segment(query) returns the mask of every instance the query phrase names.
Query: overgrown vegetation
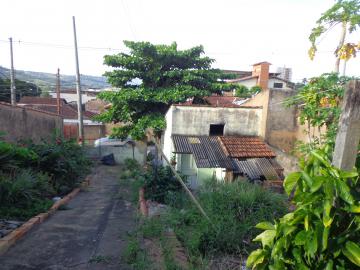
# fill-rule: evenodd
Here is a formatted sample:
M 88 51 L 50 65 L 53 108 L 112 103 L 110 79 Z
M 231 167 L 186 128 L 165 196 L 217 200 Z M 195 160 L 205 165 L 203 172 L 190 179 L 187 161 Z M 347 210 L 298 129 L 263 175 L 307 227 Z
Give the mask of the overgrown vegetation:
M 247 86 L 243 85 L 239 85 L 236 89 L 235 92 L 235 96 L 243 98 L 250 98 L 255 94 L 259 93 L 262 90 L 260 86 L 254 86 L 249 89 Z
M 303 154 L 309 153 L 310 151 L 322 146 L 327 145 L 332 148 L 334 147 L 337 130 L 338 121 L 340 116 L 341 110 L 340 104 L 344 95 L 346 83 L 351 79 L 350 77 L 340 76 L 336 73 L 328 73 L 320 76 L 312 78 L 305 86 L 298 91 L 296 95 L 287 100 L 287 105 L 290 106 L 297 105 L 299 110 L 299 115 L 300 123 L 307 126 L 308 144 L 300 143 L 298 149 Z
M 341 270 L 360 269 L 360 248 L 359 244 L 360 234 L 360 200 L 359 177 L 355 169 L 349 173 L 333 167 L 325 152 L 318 150 L 312 152 L 308 160 L 301 164 L 301 171 L 292 173 L 287 176 L 284 183 L 285 190 L 289 195 L 293 192 L 293 202 L 296 207 L 295 211 L 284 216 L 273 223 L 261 222 L 256 227 L 265 231 L 253 239 L 262 243 L 262 248 L 252 252 L 248 259 L 248 266 L 254 269 L 337 269 Z
M 50 142 L 44 142 L 40 144 L 29 143 L 15 144 L 0 141 L 0 218 L 26 219 L 38 213 L 46 211 L 52 204 L 51 198 L 56 195 L 59 196 L 63 195 L 75 187 L 81 179 L 89 170 L 90 161 L 86 158 L 80 147 L 74 141 L 67 141 L 58 137 Z
M 183 244 L 189 256 L 194 269 L 202 269 L 207 258 L 220 255 L 231 254 L 238 256 L 248 255 L 257 245 L 251 241 L 258 231 L 254 226 L 262 220 L 272 221 L 276 218 L 284 215 L 287 211 L 287 201 L 283 195 L 274 193 L 256 185 L 245 182 L 223 183 L 211 181 L 195 194 L 197 198 L 210 218 L 211 222 L 205 219 L 183 191 L 175 182 L 170 185 L 159 185 L 154 189 L 151 185 L 156 185 L 157 181 L 151 180 L 146 182 L 144 175 L 148 174 L 154 177 L 154 168 L 150 168 L 149 172 L 145 173 L 139 173 L 140 166 L 133 162 L 127 161 L 129 170 L 125 170 L 122 179 L 134 179 L 132 183 L 136 197 L 138 193 L 138 188 L 146 183 L 149 187 L 145 189 L 147 198 L 164 203 L 170 207 L 162 216 L 143 221 L 139 229 L 141 237 L 162 239 L 163 234 L 171 228 Z M 164 183 L 176 181 L 165 167 L 157 170 L 167 172 L 158 174 Z

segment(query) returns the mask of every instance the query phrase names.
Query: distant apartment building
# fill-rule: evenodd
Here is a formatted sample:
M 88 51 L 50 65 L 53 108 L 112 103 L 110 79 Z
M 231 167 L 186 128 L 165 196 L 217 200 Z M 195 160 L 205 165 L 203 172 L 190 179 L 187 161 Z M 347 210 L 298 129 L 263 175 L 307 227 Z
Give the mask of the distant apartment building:
M 291 81 L 292 79 L 292 69 L 284 66 L 285 67 L 278 67 L 277 70 L 278 75 L 279 73 L 278 77 L 284 79 L 282 80 Z

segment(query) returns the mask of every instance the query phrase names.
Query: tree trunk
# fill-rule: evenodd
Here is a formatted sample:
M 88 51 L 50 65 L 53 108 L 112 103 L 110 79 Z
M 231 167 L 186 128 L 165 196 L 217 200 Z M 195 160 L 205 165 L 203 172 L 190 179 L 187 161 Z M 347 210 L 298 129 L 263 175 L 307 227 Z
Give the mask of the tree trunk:
M 340 39 L 339 44 L 337 48 L 337 54 L 341 48 L 343 47 L 345 40 L 346 34 L 347 22 L 342 22 L 342 30 Z M 335 62 L 335 67 L 334 71 L 337 73 L 339 73 L 340 60 L 340 56 L 338 55 L 337 55 L 336 64 Z

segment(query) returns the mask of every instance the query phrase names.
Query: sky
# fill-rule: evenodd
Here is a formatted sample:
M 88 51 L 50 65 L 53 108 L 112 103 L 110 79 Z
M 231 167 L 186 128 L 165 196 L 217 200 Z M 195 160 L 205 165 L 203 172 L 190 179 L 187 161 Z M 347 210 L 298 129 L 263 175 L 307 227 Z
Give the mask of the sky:
M 264 61 L 272 62 L 271 71 L 276 71 L 277 67 L 290 67 L 293 71 L 293 82 L 332 71 L 335 63 L 333 52 L 338 42 L 338 28 L 328 34 L 320 41 L 318 54 L 312 62 L 308 57 L 307 52 L 310 46 L 308 36 L 321 14 L 334 4 L 334 0 L 180 0 L 64 0 L 60 1 L 46 0 L 1 0 L 0 31 L 0 66 L 10 67 L 9 46 L 8 38 L 12 36 L 14 43 L 14 65 L 17 69 L 55 73 L 58 67 L 62 74 L 75 74 L 75 63 L 73 42 L 72 16 L 76 16 L 76 23 L 79 51 L 80 73 L 90 75 L 101 75 L 110 68 L 103 65 L 103 55 L 127 52 L 122 40 L 149 41 L 156 44 L 169 44 L 175 41 L 180 49 L 187 49 L 200 44 L 204 46 L 206 55 L 216 60 L 212 67 L 224 69 L 251 70 L 253 63 Z M 360 61 L 356 58 L 348 61 L 346 75 L 360 75 Z M 357 42 L 355 33 L 347 41 Z

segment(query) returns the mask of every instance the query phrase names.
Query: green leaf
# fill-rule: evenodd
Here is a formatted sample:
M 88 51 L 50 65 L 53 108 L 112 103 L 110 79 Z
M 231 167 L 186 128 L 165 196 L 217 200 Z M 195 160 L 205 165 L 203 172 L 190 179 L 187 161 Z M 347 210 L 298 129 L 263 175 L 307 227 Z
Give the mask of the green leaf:
M 309 227 L 309 217 L 310 216 L 306 215 L 304 221 L 304 226 L 306 231 L 308 231 Z
M 304 171 L 302 171 L 301 174 L 302 179 L 304 179 L 307 185 L 310 187 L 312 186 L 313 180 L 309 175 L 309 174 Z
M 354 200 L 350 192 L 350 189 L 348 185 L 340 179 L 339 178 L 336 182 L 336 187 L 340 197 L 346 202 L 350 204 L 353 204 L 354 202 Z
M 295 236 L 295 240 L 294 241 L 295 245 L 304 245 L 306 241 L 307 237 L 307 235 L 306 231 L 303 230 L 301 231 Z
M 324 204 L 324 208 L 323 221 L 323 225 L 326 227 L 328 227 L 332 224 L 333 220 L 333 219 L 330 215 L 332 207 L 331 202 L 328 200 L 326 200 Z
M 261 249 L 257 249 L 251 253 L 247 259 L 246 266 L 246 267 L 250 268 L 251 266 L 253 270 L 255 268 L 257 264 L 259 264 L 263 262 L 265 256 L 264 255 L 264 251 Z
M 305 245 L 307 248 L 307 253 L 311 255 L 312 257 L 316 253 L 318 246 L 317 238 L 315 234 L 313 233 L 311 233 L 311 238 L 307 240 Z
M 333 270 L 333 260 L 330 259 L 327 263 L 326 266 L 325 270 Z
M 260 222 L 262 223 L 258 223 L 255 227 L 259 229 L 266 230 L 275 230 L 275 229 L 274 225 L 269 222 Z
M 313 178 L 314 180 L 310 189 L 311 192 L 313 193 L 317 191 L 321 187 L 324 182 L 325 180 L 326 182 L 326 177 L 321 176 L 317 176 Z
M 301 173 L 299 172 L 293 172 L 295 173 L 290 173 L 285 179 L 283 184 L 284 188 L 289 196 L 293 189 L 296 185 L 301 176 Z
M 327 248 L 328 244 L 328 240 L 330 228 L 329 227 L 325 227 L 323 231 L 322 238 L 322 251 L 325 251 Z
M 331 165 L 330 161 L 329 161 L 323 157 L 324 156 L 318 153 L 320 152 L 316 151 L 312 151 L 311 154 L 322 163 L 327 167 L 331 167 Z
M 360 266 L 360 247 L 355 243 L 351 241 L 347 241 L 345 245 L 345 248 L 342 249 L 343 254 L 352 262 L 358 266 Z
M 355 170 L 351 171 L 341 171 L 340 173 L 340 177 L 343 178 L 354 178 L 358 176 L 359 175 L 357 171 Z
M 355 213 L 359 214 L 360 212 L 360 205 L 351 205 L 348 210 L 353 213 Z
M 257 236 L 253 241 L 260 241 L 262 243 L 263 247 L 268 246 L 272 246 L 273 241 L 276 235 L 276 231 L 274 230 L 266 230 Z

